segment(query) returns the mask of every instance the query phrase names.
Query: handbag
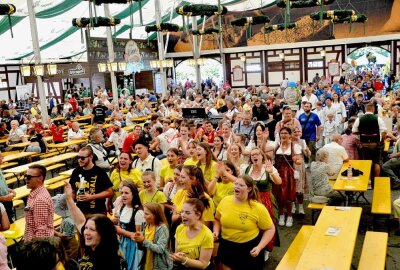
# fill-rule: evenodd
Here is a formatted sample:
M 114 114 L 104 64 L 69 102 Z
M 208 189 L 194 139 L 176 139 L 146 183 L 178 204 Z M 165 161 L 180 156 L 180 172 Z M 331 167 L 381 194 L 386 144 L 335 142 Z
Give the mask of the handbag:
M 286 158 L 284 154 L 281 155 L 284 157 L 284 158 L 286 162 L 293 171 L 294 178 L 295 180 L 299 180 L 300 178 L 300 171 L 294 169 L 290 164 Z M 292 144 L 291 146 L 292 150 L 293 150 Z M 290 154 L 293 155 L 293 153 Z

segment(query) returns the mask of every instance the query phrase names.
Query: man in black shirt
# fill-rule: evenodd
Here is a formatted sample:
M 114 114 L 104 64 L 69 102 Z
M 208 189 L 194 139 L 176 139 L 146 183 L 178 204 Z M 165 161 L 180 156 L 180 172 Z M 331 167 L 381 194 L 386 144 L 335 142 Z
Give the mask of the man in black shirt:
M 262 104 L 260 99 L 256 99 L 254 102 L 254 106 L 253 106 L 252 111 L 253 119 L 254 117 L 258 120 L 256 121 L 264 121 L 268 119 L 268 114 L 266 106 L 263 104 Z
M 363 103 L 363 97 L 364 97 L 362 93 L 358 93 L 357 95 L 356 93 L 356 101 L 350 106 L 349 111 L 349 119 L 352 117 L 358 117 L 359 115 L 363 115 L 365 112 L 365 106 Z
M 84 146 L 79 152 L 77 157 L 79 165 L 72 173 L 70 180 L 70 183 L 74 192 L 74 196 L 77 202 L 77 205 L 84 214 L 96 214 L 94 213 L 106 214 L 106 205 L 105 203 L 107 198 L 112 198 L 114 194 L 112 188 L 113 185 L 105 171 L 93 163 L 93 149 L 89 146 Z M 83 192 L 79 191 L 79 196 L 77 193 L 80 188 Z
M 103 105 L 102 101 L 99 101 L 98 105 L 97 105 L 93 108 L 93 112 L 94 118 L 93 116 L 92 124 L 100 121 L 104 123 L 105 121 L 106 116 L 106 112 L 108 109 L 107 107 Z

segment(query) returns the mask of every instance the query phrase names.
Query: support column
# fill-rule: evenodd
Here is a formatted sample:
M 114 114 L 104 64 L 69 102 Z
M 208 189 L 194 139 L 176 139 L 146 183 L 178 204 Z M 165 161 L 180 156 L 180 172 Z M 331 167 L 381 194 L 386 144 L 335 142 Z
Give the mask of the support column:
M 106 27 L 107 44 L 108 50 L 109 59 L 109 63 L 113 63 L 115 60 L 115 55 L 114 51 L 112 38 L 111 27 Z M 113 100 L 114 104 L 118 104 L 118 98 L 117 83 L 115 73 L 114 71 L 110 70 L 111 82 L 112 88 Z M 105 17 L 110 17 L 109 5 L 108 4 L 104 4 L 104 11 Z
M 224 84 L 227 78 L 227 73 L 226 69 L 225 58 L 223 52 L 223 43 L 222 20 L 222 16 L 219 14 L 218 17 L 218 26 L 220 33 L 220 38 L 219 36 L 220 42 L 219 41 L 220 52 L 220 56 L 221 62 L 223 69 L 223 82 Z M 218 0 L 219 13 L 220 13 L 222 12 L 221 0 Z
M 201 77 L 200 66 L 197 62 L 197 58 L 198 60 L 200 58 L 200 54 L 198 41 L 198 37 L 197 35 L 193 35 L 193 45 L 194 53 L 193 57 L 196 61 L 195 67 L 196 81 L 196 88 L 200 90 L 201 92 Z M 197 18 L 196 16 L 192 16 L 192 28 L 193 30 L 197 30 Z
M 35 59 L 35 63 L 36 65 L 41 64 L 41 58 L 39 42 L 38 37 L 37 27 L 35 13 L 33 4 L 33 0 L 27 0 L 27 5 L 30 23 L 33 48 L 34 55 Z M 45 91 L 43 81 L 41 76 L 37 76 L 38 90 L 39 94 L 39 98 L 41 109 L 42 123 L 45 124 L 47 120 L 48 116 L 48 112 L 47 108 Z
M 159 57 L 159 61 L 164 60 L 164 42 L 162 32 L 158 31 L 157 32 L 157 44 Z M 166 74 L 163 66 L 160 66 L 161 84 L 161 89 L 162 97 L 165 97 L 167 86 Z M 156 24 L 159 25 L 161 24 L 161 15 L 160 0 L 155 0 L 155 8 Z

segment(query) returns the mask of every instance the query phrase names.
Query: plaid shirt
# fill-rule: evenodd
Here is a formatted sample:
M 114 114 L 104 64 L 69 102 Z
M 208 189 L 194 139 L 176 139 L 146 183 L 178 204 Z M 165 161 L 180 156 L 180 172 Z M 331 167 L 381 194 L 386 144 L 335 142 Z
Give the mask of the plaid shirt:
M 25 219 L 26 219 L 25 236 L 24 235 L 25 241 L 29 241 L 33 238 L 38 237 L 46 237 L 53 236 L 54 234 L 53 218 L 54 212 L 53 203 L 51 197 L 49 193 L 43 185 L 31 191 L 27 203 L 25 210 L 26 214 Z

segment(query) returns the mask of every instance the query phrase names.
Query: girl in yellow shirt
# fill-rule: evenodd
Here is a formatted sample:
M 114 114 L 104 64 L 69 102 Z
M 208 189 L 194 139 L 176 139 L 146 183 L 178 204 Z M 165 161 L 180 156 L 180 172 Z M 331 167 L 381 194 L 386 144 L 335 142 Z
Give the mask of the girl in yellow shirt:
M 143 205 L 150 202 L 154 202 L 162 204 L 167 202 L 167 200 L 165 194 L 157 189 L 156 184 L 156 177 L 154 172 L 150 171 L 144 171 L 142 175 L 142 179 L 145 189 L 144 189 L 139 192 L 139 196 L 142 204 Z
M 184 163 L 184 165 L 197 165 L 198 161 L 197 155 L 197 151 L 196 151 L 198 143 L 196 143 L 198 142 L 193 140 L 189 142 L 188 145 L 187 152 L 188 150 L 189 157 Z
M 238 173 L 233 163 L 229 161 L 223 161 L 219 167 L 218 165 L 217 173 L 216 177 L 209 183 L 208 187 L 208 191 L 211 196 L 213 196 L 213 200 L 217 208 L 220 201 L 226 196 L 233 195 L 234 191 L 234 178 L 238 177 Z
M 132 164 L 133 160 L 130 154 L 125 152 L 121 152 L 119 156 L 118 163 L 116 167 L 111 174 L 110 180 L 113 184 L 113 190 L 116 197 L 120 196 L 119 188 L 122 181 L 124 180 L 128 180 L 134 183 L 134 184 L 140 191 L 143 187 L 143 183 L 141 179 L 141 171 L 134 168 L 132 168 Z
M 264 252 L 261 252 L 271 240 L 275 233 L 275 227 L 265 206 L 257 201 L 258 195 L 257 189 L 253 183 L 253 179 L 247 175 L 235 179 L 234 195 L 225 197 L 219 204 L 217 210 L 213 230 L 214 239 L 218 239 L 221 234 L 218 254 L 224 269 L 263 269 L 264 263 Z
M 169 256 L 168 246 L 169 240 L 169 231 L 166 218 L 160 204 L 153 202 L 149 202 L 144 205 L 144 213 L 146 224 L 143 232 L 136 232 L 132 239 L 140 245 L 138 246 L 146 249 L 144 264 L 142 260 L 141 264 L 144 265 L 143 270 L 164 269 L 172 269 L 172 262 Z
M 175 235 L 175 253 L 171 254 L 172 260 L 180 266 L 186 267 L 190 269 L 205 269 L 209 266 L 214 244 L 212 232 L 202 223 L 202 215 L 205 208 L 204 207 L 203 200 L 193 198 L 186 201 L 183 206 L 182 213 L 182 224 L 178 226 Z
M 206 182 L 206 186 L 208 186 L 208 184 L 216 175 L 217 160 L 216 159 L 212 152 L 210 147 L 208 143 L 202 142 L 200 143 L 199 143 L 196 149 L 197 153 L 198 162 L 197 165 L 202 171 Z
M 169 182 L 173 181 L 174 177 L 174 170 L 178 163 L 179 156 L 179 152 L 177 148 L 170 148 L 167 152 L 167 159 L 168 163 L 167 165 L 162 167 L 160 171 L 160 189 L 162 190 L 167 182 Z
M 185 165 L 181 171 L 181 181 L 184 186 L 184 188 L 178 191 L 172 201 L 174 204 L 174 210 L 172 220 L 175 223 L 179 223 L 181 218 L 181 214 L 183 206 L 186 201 L 191 198 L 197 198 L 203 200 L 205 208 L 204 214 L 202 215 L 202 219 L 205 224 L 211 226 L 212 222 L 214 219 L 214 204 L 211 198 L 206 192 L 205 181 L 201 169 L 197 167 L 193 166 L 187 166 Z

